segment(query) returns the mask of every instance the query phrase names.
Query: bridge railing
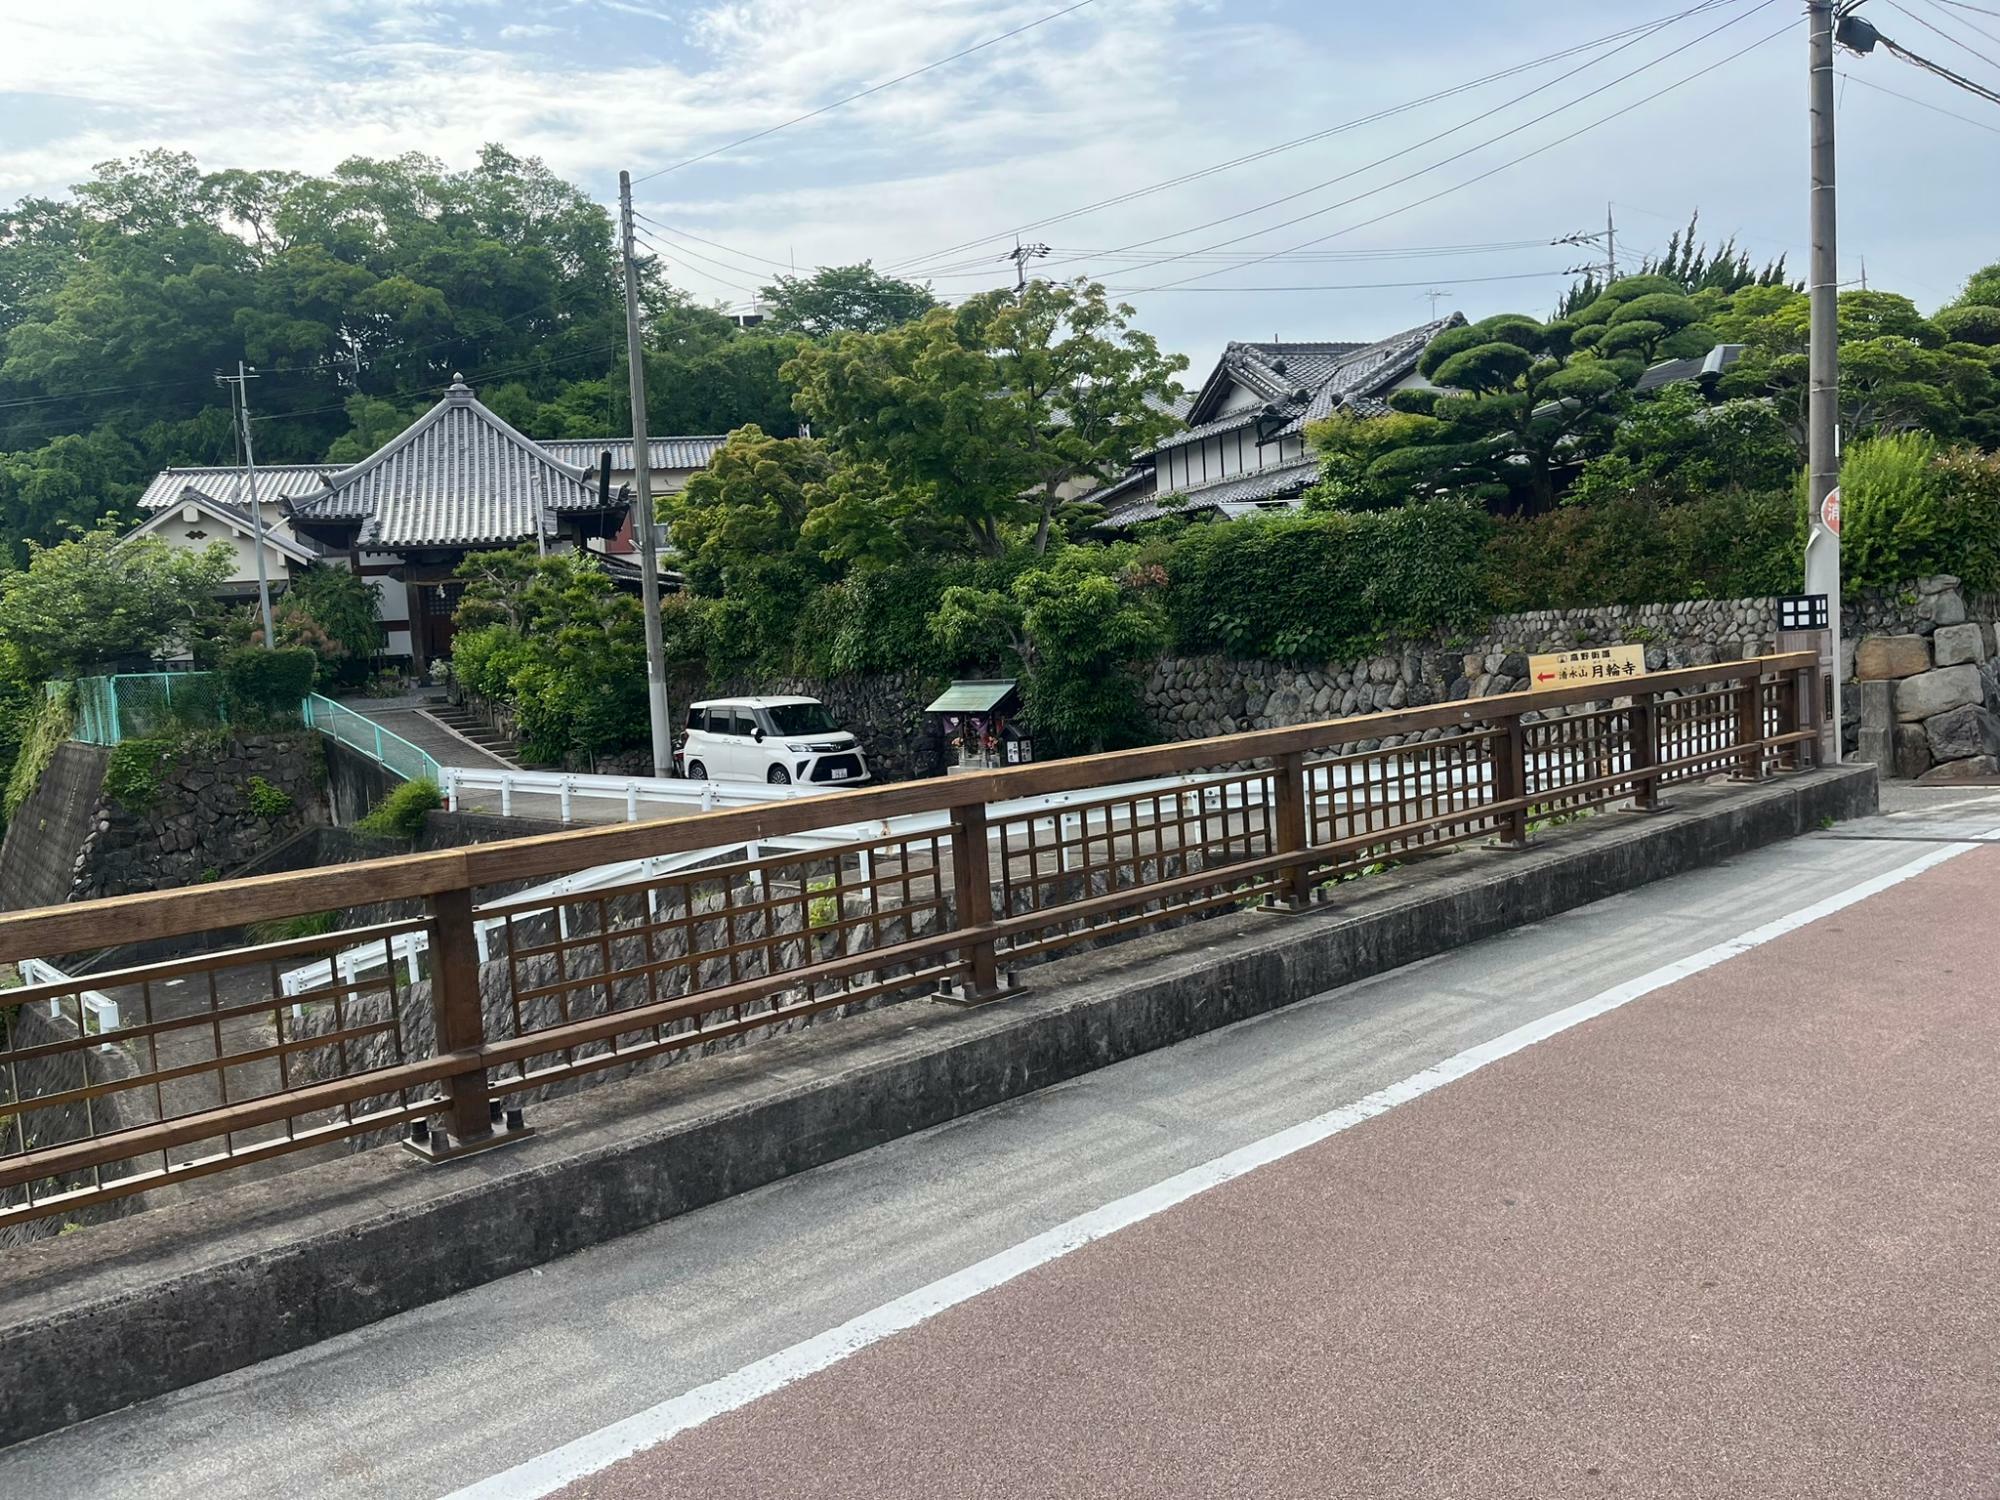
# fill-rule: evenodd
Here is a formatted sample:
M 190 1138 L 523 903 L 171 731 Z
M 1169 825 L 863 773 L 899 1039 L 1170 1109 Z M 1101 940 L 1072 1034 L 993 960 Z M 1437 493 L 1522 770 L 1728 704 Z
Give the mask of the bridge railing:
M 1507 695 L 993 771 L 0 915 L 0 961 L 180 940 L 186 955 L 6 991 L 9 1020 L 0 1063 L 0 1222 L 57 1214 L 285 1153 L 398 1134 L 439 1157 L 506 1140 L 523 1103 L 600 1070 L 783 1027 L 826 1010 L 942 993 L 969 1002 L 1005 997 L 1011 970 L 1053 953 L 1256 903 L 1295 911 L 1338 896 L 1341 876 L 1474 841 L 1523 848 L 1539 821 L 1613 803 L 1654 810 L 1665 787 L 1720 776 L 1750 781 L 1813 764 L 1817 741 L 1816 657 L 1800 652 L 1589 685 Z M 743 852 L 694 864 L 673 856 L 735 847 Z M 629 874 L 564 882 L 627 861 Z

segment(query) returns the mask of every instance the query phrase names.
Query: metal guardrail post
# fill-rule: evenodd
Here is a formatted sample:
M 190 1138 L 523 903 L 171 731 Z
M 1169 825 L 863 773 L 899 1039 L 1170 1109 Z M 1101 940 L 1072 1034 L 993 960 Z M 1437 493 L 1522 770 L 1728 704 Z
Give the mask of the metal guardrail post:
M 432 933 L 430 945 L 431 997 L 437 1055 L 475 1050 L 485 1042 L 475 921 L 470 890 L 464 888 L 438 893 L 431 898 Z M 444 1129 L 409 1141 L 411 1148 L 429 1159 L 442 1160 L 503 1142 L 520 1131 L 504 1135 L 495 1131 L 485 1068 L 482 1063 L 443 1079 Z
M 1739 782 L 1758 782 L 1764 780 L 1765 738 L 1761 676 L 1754 673 L 1735 685 L 1735 714 L 1734 737 L 1738 751 L 1737 766 L 1730 779 Z
M 1300 861 L 1280 873 L 1281 890 L 1266 898 L 1267 908 L 1282 911 L 1302 911 L 1310 905 L 1314 888 L 1310 876 L 1307 789 L 1304 752 L 1292 752 L 1276 757 L 1272 771 L 1274 798 L 1272 831 L 1274 853 L 1300 855 Z
M 1526 739 L 1520 719 L 1516 716 L 1501 721 L 1492 741 L 1493 769 L 1492 785 L 1495 804 L 1515 802 L 1525 798 L 1527 785 Z M 1528 847 L 1529 837 L 1527 808 L 1523 805 L 1501 815 L 1491 847 L 1516 850 Z
M 1667 809 L 1659 796 L 1658 772 L 1659 722 L 1656 696 L 1648 691 L 1633 694 L 1628 716 L 1629 732 L 1629 762 L 1634 780 L 1633 811 L 1653 814 Z
M 950 838 L 954 899 L 954 927 L 959 930 L 986 927 L 993 919 L 987 809 L 983 803 L 972 803 L 953 809 Z M 990 939 L 968 942 L 960 951 L 970 967 L 966 978 L 942 989 L 939 997 L 961 1004 L 977 1004 L 996 998 L 1002 991 L 994 943 Z

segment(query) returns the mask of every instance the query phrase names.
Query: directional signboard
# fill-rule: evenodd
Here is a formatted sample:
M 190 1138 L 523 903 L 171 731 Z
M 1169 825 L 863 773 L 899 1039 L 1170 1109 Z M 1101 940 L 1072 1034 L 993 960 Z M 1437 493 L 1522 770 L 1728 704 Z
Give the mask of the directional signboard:
M 1646 670 L 1643 646 L 1634 644 L 1586 648 L 1565 652 L 1530 656 L 1529 685 L 1537 689 L 1625 679 L 1643 675 Z

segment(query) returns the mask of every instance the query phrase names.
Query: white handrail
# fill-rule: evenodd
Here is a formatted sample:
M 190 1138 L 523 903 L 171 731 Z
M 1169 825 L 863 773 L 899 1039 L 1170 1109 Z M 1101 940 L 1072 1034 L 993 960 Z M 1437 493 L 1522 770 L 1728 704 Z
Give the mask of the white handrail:
M 611 801 L 620 805 L 623 821 L 634 822 L 663 815 L 747 806 L 823 795 L 853 788 L 852 784 L 790 784 L 599 775 L 446 765 L 441 772 L 448 811 L 461 811 L 466 793 L 498 792 L 502 816 L 511 816 L 516 795 L 547 795 L 557 799 L 562 823 L 573 822 L 577 801 Z
M 98 990 L 79 989 L 74 992 L 79 1002 L 82 1016 L 96 1018 L 98 1031 L 117 1029 L 120 1024 L 120 1009 L 116 1001 Z M 22 979 L 33 984 L 72 983 L 72 977 L 45 960 L 34 958 L 22 958 L 16 965 Z M 49 1013 L 52 1019 L 62 1014 L 61 996 L 52 996 L 49 1001 Z M 90 1028 L 87 1023 L 83 1027 L 87 1032 Z

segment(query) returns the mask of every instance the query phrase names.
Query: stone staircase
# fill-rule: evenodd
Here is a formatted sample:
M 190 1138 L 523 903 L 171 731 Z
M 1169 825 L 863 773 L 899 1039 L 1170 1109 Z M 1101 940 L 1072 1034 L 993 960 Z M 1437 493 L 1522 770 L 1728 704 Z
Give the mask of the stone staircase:
M 474 743 L 491 755 L 517 767 L 520 763 L 518 743 L 504 737 L 482 718 L 465 706 L 445 702 L 429 705 L 425 710 L 428 715 Z

